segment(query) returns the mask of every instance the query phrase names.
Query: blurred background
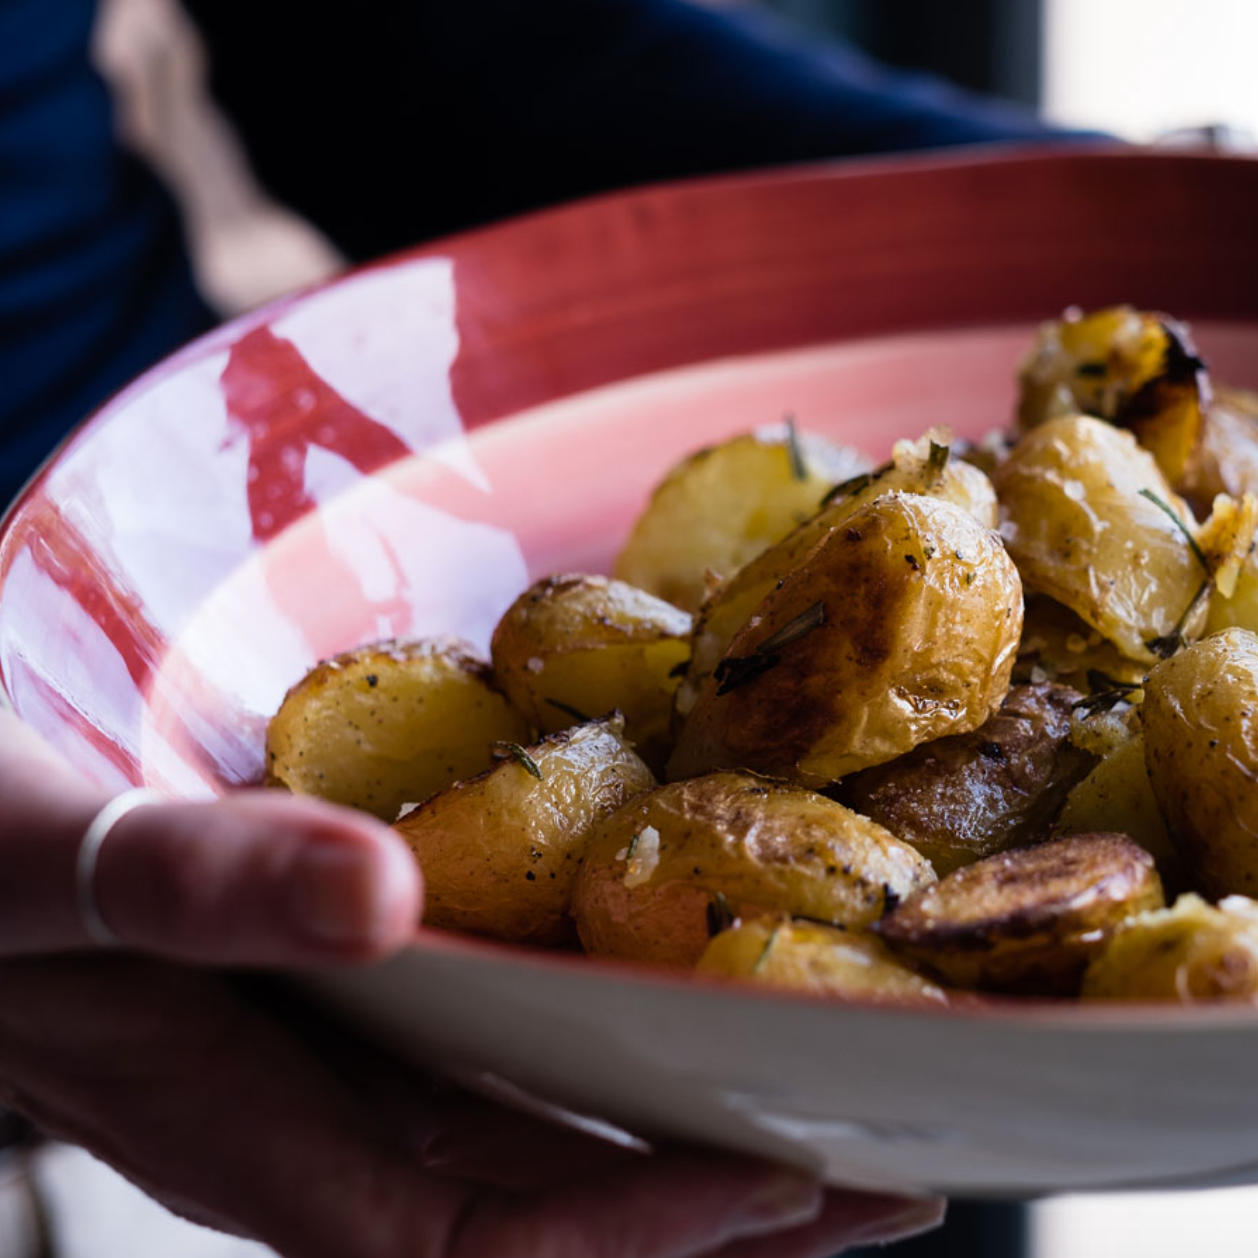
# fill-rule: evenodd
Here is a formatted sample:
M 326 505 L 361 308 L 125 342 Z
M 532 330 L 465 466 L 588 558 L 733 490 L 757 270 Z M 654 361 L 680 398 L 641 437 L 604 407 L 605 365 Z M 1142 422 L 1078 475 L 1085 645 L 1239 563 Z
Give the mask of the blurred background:
M 971 0 L 945 5 L 935 0 L 762 0 L 798 23 L 851 40 L 886 62 L 938 74 L 975 90 L 1018 99 L 1066 125 L 1104 130 L 1137 142 L 1200 142 L 1246 148 L 1258 132 L 1258 95 L 1253 86 L 1253 51 L 1258 45 L 1258 5 L 1251 0 Z M 208 68 L 193 24 L 177 0 L 106 0 L 95 36 L 96 61 L 116 95 L 119 128 L 168 182 L 182 206 L 202 290 L 223 317 L 337 272 L 344 260 L 319 231 L 270 197 L 251 172 L 241 146 L 210 94 Z M 1025 1212 L 960 1210 L 950 1241 L 909 1244 L 895 1253 L 975 1258 L 1176 1258 L 1197 1250 L 1218 1258 L 1252 1257 L 1258 1191 L 1246 1189 L 1175 1195 L 1072 1197 L 1035 1205 Z M 80 1150 L 54 1145 L 25 1145 L 17 1139 L 0 1158 L 0 1254 L 5 1258 L 256 1258 L 270 1251 L 181 1223 Z

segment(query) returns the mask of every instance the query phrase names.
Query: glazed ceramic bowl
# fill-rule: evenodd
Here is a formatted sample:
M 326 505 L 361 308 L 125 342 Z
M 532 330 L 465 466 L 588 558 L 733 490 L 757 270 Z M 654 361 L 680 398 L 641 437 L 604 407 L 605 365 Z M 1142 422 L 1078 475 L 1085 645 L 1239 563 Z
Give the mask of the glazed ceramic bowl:
M 1098 152 L 1044 155 L 999 153 L 801 169 L 708 180 L 603 198 L 411 251 L 245 317 L 190 346 L 114 398 L 59 450 L 8 515 L 0 545 L 0 673 L 14 707 L 85 772 L 114 787 L 143 782 L 180 796 L 205 797 L 259 777 L 264 724 L 288 686 L 320 657 L 379 637 L 456 631 L 484 645 L 496 617 L 530 580 L 555 569 L 605 569 L 651 486 L 674 459 L 707 442 L 793 414 L 800 423 L 882 456 L 894 438 L 943 422 L 972 437 L 1008 421 L 1015 365 L 1035 324 L 1069 306 L 1129 301 L 1187 318 L 1221 379 L 1258 387 L 1258 161 Z M 405 1054 L 509 1100 L 641 1138 L 684 1137 L 783 1159 L 853 1184 L 990 1194 L 1258 1179 L 1258 1013 L 1020 1003 L 946 1012 L 824 1002 L 419 932 L 412 948 L 382 966 L 308 977 L 311 989 Z

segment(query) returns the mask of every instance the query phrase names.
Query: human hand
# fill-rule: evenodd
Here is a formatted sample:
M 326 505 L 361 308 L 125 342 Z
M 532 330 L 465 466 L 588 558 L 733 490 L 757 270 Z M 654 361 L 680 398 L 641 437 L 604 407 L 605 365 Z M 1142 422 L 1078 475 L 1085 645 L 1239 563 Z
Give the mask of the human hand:
M 648 1158 L 515 1115 L 453 1092 L 435 1092 L 418 1077 L 385 1064 L 369 1049 L 312 1035 L 307 1022 L 277 1018 L 238 983 L 201 968 L 119 953 L 52 954 L 87 944 L 75 911 L 73 872 L 78 838 L 102 798 L 0 713 L 0 956 L 0 1079 L 0 1098 L 53 1134 L 83 1144 L 182 1215 L 271 1244 L 290 1258 L 425 1258 L 724 1255 L 818 1255 L 920 1229 L 938 1220 L 938 1203 L 830 1192 L 792 1172 L 696 1151 L 667 1151 Z M 124 817 L 101 851 L 96 892 L 103 919 L 128 947 L 185 961 L 296 966 L 379 956 L 406 942 L 417 915 L 421 887 L 410 855 L 391 832 L 370 819 L 290 798 L 242 795 L 216 804 L 149 807 Z

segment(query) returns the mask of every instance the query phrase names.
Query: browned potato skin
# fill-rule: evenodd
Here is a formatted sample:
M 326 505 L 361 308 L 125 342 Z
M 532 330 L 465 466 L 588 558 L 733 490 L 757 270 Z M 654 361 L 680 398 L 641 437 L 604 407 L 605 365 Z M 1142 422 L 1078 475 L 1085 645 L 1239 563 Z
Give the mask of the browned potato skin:
M 931 448 L 951 450 L 949 429 L 932 430 L 917 441 L 897 441 L 890 461 L 882 467 L 838 485 L 819 511 L 776 544 L 729 576 L 705 599 L 696 623 L 690 664 L 677 695 L 678 716 L 685 717 L 735 636 L 780 581 L 796 569 L 825 536 L 876 499 L 890 493 L 914 493 L 945 499 L 967 511 L 985 528 L 995 528 L 998 522 L 995 490 L 984 473 L 957 458 L 947 457 L 941 466 L 931 460 Z
M 1127 658 L 1152 665 L 1159 658 L 1147 643 L 1171 634 L 1192 603 L 1206 576 L 1179 528 L 1156 503 L 1140 495 L 1146 489 L 1170 507 L 1190 529 L 1195 523 L 1186 505 L 1173 492 L 1150 455 L 1128 434 L 1100 420 L 1077 415 L 1050 420 L 1025 435 L 997 471 L 996 486 L 1001 502 L 1001 533 L 1029 592 L 1044 594 L 1063 604 L 1116 645 Z M 1189 639 L 1200 633 L 1205 618 L 1204 600 L 1183 631 Z
M 813 434 L 799 433 L 796 440 L 801 466 L 796 468 L 784 425 L 771 435 L 763 432 L 744 434 L 690 456 L 670 470 L 635 523 L 615 566 L 614 576 L 652 593 L 690 612 L 698 608 L 707 591 L 709 576 L 730 576 L 816 511 L 821 498 L 834 484 L 868 468 L 869 462 L 856 451 L 835 446 Z
M 945 991 L 898 961 L 877 938 L 867 933 L 806 922 L 763 917 L 736 924 L 711 940 L 696 966 L 698 974 L 737 979 L 819 995 L 854 1000 L 919 1001 L 947 1004 Z
M 1125 918 L 1163 904 L 1162 890 L 1151 856 L 1126 836 L 1115 834 L 1076 835 L 1001 854 L 960 869 L 900 905 L 872 929 L 898 954 L 936 973 L 955 986 L 1030 995 L 1072 995 L 1078 991 L 1084 969 L 1106 937 Z
M 1251 895 L 1258 891 L 1258 636 L 1235 627 L 1210 636 L 1155 667 L 1148 676 L 1142 709 L 1146 761 L 1155 795 L 1172 832 L 1182 840 L 1197 886 L 1211 898 L 1234 893 Z
M 650 771 L 626 742 L 619 716 L 591 722 L 547 738 L 526 750 L 542 776 L 538 779 L 514 756 L 506 756 L 490 770 L 453 786 L 397 820 L 394 827 L 410 845 L 422 868 L 425 887 L 424 922 L 429 925 L 480 934 L 514 942 L 556 947 L 571 942 L 573 928 L 567 912 L 580 860 L 594 825 L 631 798 L 656 784 Z
M 679 682 L 674 670 L 689 657 L 690 615 L 642 590 L 602 576 L 568 574 L 544 578 L 520 596 L 497 624 L 490 647 L 495 674 L 511 702 L 543 732 L 557 732 L 574 724 L 573 714 L 549 701 L 554 700 L 590 717 L 618 709 L 626 718 L 626 734 L 651 767 L 661 768 L 671 747 L 670 731 L 673 696 Z
M 921 495 L 893 494 L 878 498 L 825 535 L 800 566 L 782 580 L 732 642 L 720 667 L 705 683 L 683 727 L 667 771 L 672 780 L 717 768 L 749 768 L 817 788 L 905 753 L 920 743 L 979 727 L 999 705 L 1007 691 L 1022 621 L 1021 588 L 1017 573 L 996 535 L 952 503 Z M 722 690 L 722 669 L 758 659 L 762 646 L 820 605 L 825 620 L 772 656 L 772 666 Z
M 721 773 L 664 786 L 629 803 L 601 823 L 590 840 L 573 895 L 573 912 L 582 944 L 592 954 L 672 967 L 692 968 L 708 945 L 712 915 L 720 895 L 734 916 L 783 913 L 854 927 L 868 926 L 891 903 L 935 879 L 927 861 L 880 826 L 821 796 L 748 773 Z
M 1085 999 L 1167 1000 L 1185 1004 L 1227 1002 L 1258 1004 L 1258 903 L 1239 896 L 1225 898 L 1216 908 L 1194 894 L 1182 895 L 1172 907 L 1144 913 L 1128 921 L 1108 939 L 1104 948 L 1089 966 L 1083 980 L 1082 994 Z
M 939 877 L 985 857 L 1044 837 L 1072 787 L 1088 772 L 1096 759 L 1070 742 L 1072 709 L 1083 697 L 1070 687 L 1044 683 L 1013 687 L 1000 710 L 976 731 L 931 741 L 893 761 L 845 779 L 838 791 L 842 801 L 907 841 L 930 860 Z
M 469 644 L 451 637 L 409 642 L 385 642 L 349 651 L 322 663 L 290 689 L 268 728 L 266 747 L 268 783 L 367 811 L 386 821 L 393 821 L 402 805 L 423 800 L 462 777 L 482 771 L 491 760 L 495 740 L 528 741 L 528 724 L 496 688 L 489 668 Z

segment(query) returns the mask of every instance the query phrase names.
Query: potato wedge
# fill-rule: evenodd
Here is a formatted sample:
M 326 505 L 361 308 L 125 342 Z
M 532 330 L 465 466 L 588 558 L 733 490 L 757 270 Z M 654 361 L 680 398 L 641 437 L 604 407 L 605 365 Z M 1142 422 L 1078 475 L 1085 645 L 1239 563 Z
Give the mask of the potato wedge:
M 688 658 L 691 618 L 687 613 L 626 583 L 599 576 L 559 575 L 539 581 L 517 599 L 500 620 L 493 634 L 491 653 L 496 678 L 513 704 L 544 732 L 557 732 L 584 718 L 618 710 L 626 717 L 626 733 L 647 763 L 661 769 L 671 747 L 670 726 L 674 693 L 679 682 L 674 670 Z
M 1025 435 L 997 471 L 996 486 L 1001 502 L 1001 533 L 1029 592 L 1045 594 L 1068 607 L 1134 661 L 1152 664 L 1173 638 L 1198 636 L 1205 621 L 1205 571 L 1182 530 L 1196 527 L 1187 505 L 1174 494 L 1151 457 L 1129 434 L 1099 420 L 1077 415 L 1050 420 Z
M 985 857 L 1044 838 L 1071 789 L 1092 767 L 1096 759 L 1070 742 L 1072 711 L 1082 696 L 1070 687 L 1046 684 L 1013 687 L 998 712 L 975 731 L 931 741 L 890 762 L 844 779 L 838 797 L 854 810 L 882 824 L 927 857 L 940 877 Z
M 1124 715 L 1103 713 L 1077 721 L 1071 740 L 1101 757 L 1089 774 L 1071 790 L 1052 830 L 1055 836 L 1116 831 L 1127 835 L 1152 855 L 1164 887 L 1173 893 L 1188 885 L 1188 870 L 1182 855 L 1172 841 L 1153 792 L 1146 767 L 1143 731 L 1136 711 Z
M 572 941 L 572 925 L 568 913 L 574 881 L 587 840 L 596 824 L 628 800 L 655 785 L 652 774 L 627 743 L 619 716 L 597 720 L 549 737 L 528 748 L 510 747 L 494 767 L 474 778 L 458 783 L 399 818 L 394 827 L 411 846 L 422 868 L 425 886 L 424 920 L 429 925 L 542 946 L 559 946 Z
M 1181 896 L 1172 907 L 1143 913 L 1123 924 L 1106 942 L 1083 976 L 1082 994 L 1085 999 L 1167 1000 L 1185 1004 L 1226 1001 L 1258 1004 L 1258 904 L 1242 896 L 1226 897 L 1216 908 L 1192 893 Z
M 923 1001 L 945 1005 L 948 999 L 943 989 L 902 964 L 874 935 L 798 920 L 764 917 L 737 924 L 713 937 L 696 966 L 697 974 L 739 979 L 821 995 L 858 1000 Z
M 1180 491 L 1202 509 L 1221 493 L 1238 499 L 1245 493 L 1258 494 L 1258 393 L 1216 384 L 1212 401 L 1206 410 L 1201 440 L 1194 466 Z
M 996 535 L 952 503 L 932 497 L 898 493 L 880 496 L 827 534 L 763 601 L 705 683 L 681 729 L 667 772 L 671 780 L 718 768 L 750 768 L 815 787 L 899 756 L 922 742 L 979 727 L 999 705 L 1007 691 L 1022 620 L 1021 586 L 1015 569 Z
M 1146 761 L 1155 796 L 1173 834 L 1183 841 L 1196 885 L 1210 897 L 1258 892 L 1258 636 L 1235 627 L 1213 635 L 1159 664 L 1148 674 L 1142 711 Z
M 784 578 L 796 569 L 827 534 L 879 497 L 896 492 L 923 494 L 952 502 L 974 517 L 985 528 L 997 527 L 996 493 L 987 477 L 976 468 L 950 456 L 951 432 L 936 428 L 916 441 L 899 441 L 894 445 L 891 462 L 873 472 L 859 475 L 835 488 L 822 509 L 774 546 L 722 582 L 705 601 L 696 622 L 691 661 L 677 695 L 677 714 L 686 716 L 737 633 Z
M 573 897 L 573 912 L 583 946 L 593 954 L 688 969 L 698 961 L 711 936 L 738 916 L 783 912 L 852 927 L 866 926 L 882 914 L 886 906 L 935 879 L 927 861 L 880 826 L 821 796 L 747 773 L 720 773 L 665 786 L 630 802 L 600 824 L 587 847 Z
M 809 433 L 796 436 L 784 426 L 738 437 L 692 455 L 670 471 L 635 524 L 615 564 L 614 576 L 688 611 L 696 611 L 706 592 L 710 573 L 719 577 L 732 574 L 815 512 L 821 499 L 834 484 L 866 470 L 871 464 L 860 452 L 836 446 Z
M 499 740 L 528 741 L 528 723 L 494 686 L 491 671 L 468 644 L 450 637 L 412 642 L 387 642 L 358 648 L 321 663 L 290 689 L 268 728 L 266 746 L 268 782 L 362 810 L 392 822 L 403 804 L 424 800 L 458 779 L 480 772 L 491 762 L 493 745 Z
M 872 928 L 896 953 L 938 974 L 955 986 L 1032 995 L 1067 995 L 1076 993 L 1084 970 L 1106 936 L 1125 918 L 1163 904 L 1161 885 L 1148 852 L 1121 834 L 1092 834 L 1054 840 L 1029 848 L 1006 852 L 958 870 L 902 903 Z

